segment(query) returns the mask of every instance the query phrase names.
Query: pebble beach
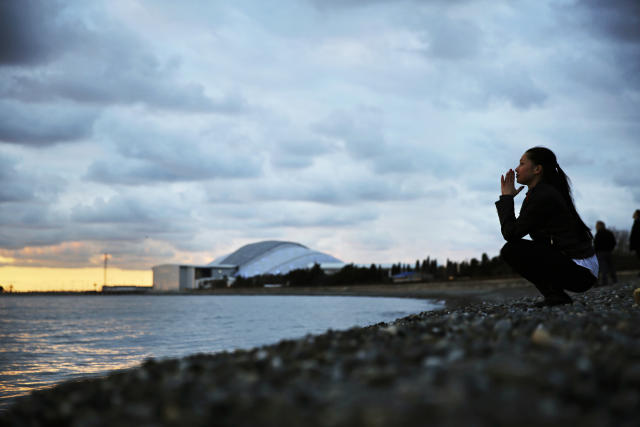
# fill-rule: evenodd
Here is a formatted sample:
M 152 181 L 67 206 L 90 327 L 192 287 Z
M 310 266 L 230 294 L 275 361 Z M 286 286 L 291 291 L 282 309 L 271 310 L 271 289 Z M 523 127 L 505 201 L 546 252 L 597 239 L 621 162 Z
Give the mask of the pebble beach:
M 212 354 L 197 354 L 183 359 L 149 360 L 138 367 L 103 377 L 69 382 L 21 398 L 0 415 L 0 426 L 64 425 L 69 426 L 405 426 L 537 426 L 542 425 L 637 426 L 640 421 L 640 308 L 632 296 L 640 281 L 634 274 L 616 284 L 573 295 L 574 304 L 533 309 L 532 304 L 539 299 L 530 288 L 495 289 L 490 293 L 472 293 L 447 304 L 444 309 L 412 315 L 392 322 L 311 336 L 247 350 Z

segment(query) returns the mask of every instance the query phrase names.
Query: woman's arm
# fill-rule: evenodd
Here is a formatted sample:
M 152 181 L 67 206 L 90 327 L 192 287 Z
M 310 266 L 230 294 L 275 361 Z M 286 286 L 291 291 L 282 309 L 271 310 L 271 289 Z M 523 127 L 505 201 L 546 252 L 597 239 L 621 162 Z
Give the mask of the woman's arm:
M 501 226 L 501 232 L 506 241 L 521 239 L 526 235 L 536 231 L 544 220 L 548 215 L 546 204 L 534 196 L 532 196 L 526 201 L 521 210 L 518 218 L 515 218 L 513 196 L 504 195 L 495 203 L 497 208 Z
M 518 218 L 515 217 L 514 206 L 514 197 L 525 187 L 523 186 L 516 190 L 514 183 L 514 172 L 510 169 L 505 175 L 501 177 L 501 185 L 502 195 L 496 203 L 495 202 L 501 226 L 501 232 L 504 238 L 508 241 L 520 239 L 526 235 L 536 230 L 541 222 L 547 215 L 546 208 L 551 204 L 544 202 L 544 195 L 531 193 L 531 197 L 524 203 Z

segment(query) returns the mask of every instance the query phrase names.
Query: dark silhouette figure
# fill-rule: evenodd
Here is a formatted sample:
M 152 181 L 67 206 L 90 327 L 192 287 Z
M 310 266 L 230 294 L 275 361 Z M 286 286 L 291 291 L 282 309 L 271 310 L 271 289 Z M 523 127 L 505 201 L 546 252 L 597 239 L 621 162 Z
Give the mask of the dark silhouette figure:
M 501 177 L 501 190 L 502 194 L 496 203 L 502 234 L 507 242 L 500 251 L 502 259 L 522 276 L 533 283 L 543 296 L 544 300 L 535 304 L 538 307 L 573 303 L 566 291 L 584 292 L 597 283 L 598 267 L 590 230 L 579 216 L 574 205 L 568 178 L 558 164 L 554 153 L 545 147 L 535 147 L 526 151 L 514 173 L 511 169 Z M 523 188 L 528 185 L 528 191 L 517 219 L 514 212 L 514 198 Z M 519 189 L 515 189 L 514 178 L 522 185 Z M 533 240 L 522 239 L 528 233 Z
M 634 222 L 632 226 L 631 232 L 629 238 L 629 248 L 632 252 L 635 250 L 638 258 L 640 261 L 640 210 L 636 210 L 633 215 Z
M 608 279 L 611 275 L 612 283 L 617 283 L 617 277 L 612 258 L 612 253 L 617 243 L 614 235 L 611 231 L 607 229 L 603 221 L 598 221 L 596 224 L 596 233 L 594 239 L 594 247 L 598 261 L 600 273 L 600 285 L 604 286 L 608 285 Z

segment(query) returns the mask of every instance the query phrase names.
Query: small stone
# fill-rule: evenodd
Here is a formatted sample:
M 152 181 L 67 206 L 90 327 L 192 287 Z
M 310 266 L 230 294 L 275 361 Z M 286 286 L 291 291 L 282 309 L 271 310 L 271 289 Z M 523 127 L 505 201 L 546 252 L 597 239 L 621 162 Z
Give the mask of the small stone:
M 548 346 L 553 344 L 553 340 L 550 333 L 546 330 L 542 324 L 539 324 L 533 332 L 531 336 L 531 341 L 535 344 L 543 346 Z
M 448 362 L 454 362 L 463 359 L 465 354 L 464 350 L 458 348 L 453 350 L 448 354 L 447 359 Z
M 538 404 L 538 407 L 541 413 L 548 417 L 552 418 L 557 416 L 559 410 L 557 402 L 553 399 L 551 397 L 542 399 Z
M 626 367 L 622 373 L 621 378 L 624 384 L 632 384 L 636 386 L 640 386 L 640 365 L 636 364 L 631 364 Z
M 442 358 L 435 356 L 432 356 L 425 358 L 423 362 L 423 366 L 427 368 L 435 368 L 441 366 L 443 363 Z
M 168 422 L 175 422 L 179 420 L 180 416 L 180 411 L 178 407 L 170 404 L 164 408 L 164 419 Z
M 494 326 L 494 331 L 499 334 L 505 333 L 512 329 L 512 323 L 510 319 L 500 319 Z
M 272 368 L 277 369 L 281 368 L 283 364 L 282 361 L 282 360 L 279 356 L 275 356 L 271 361 L 271 364 Z
M 619 321 L 616 326 L 616 329 L 623 332 L 629 329 L 629 322 L 622 320 L 623 321 Z
M 393 325 L 390 325 L 386 327 L 380 329 L 381 331 L 382 332 L 387 333 L 391 335 L 397 335 L 398 331 L 398 330 L 397 326 Z
M 577 360 L 576 365 L 578 370 L 582 372 L 586 372 L 590 371 L 592 367 L 592 363 L 591 362 L 587 357 L 583 356 Z

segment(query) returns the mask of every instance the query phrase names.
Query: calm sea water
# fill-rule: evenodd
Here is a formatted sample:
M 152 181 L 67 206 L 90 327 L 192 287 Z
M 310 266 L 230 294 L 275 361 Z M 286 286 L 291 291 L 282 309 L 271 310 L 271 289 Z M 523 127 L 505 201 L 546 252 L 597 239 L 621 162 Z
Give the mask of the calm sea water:
M 314 296 L 163 296 L 135 295 L 95 296 L 4 296 L 0 298 L 0 408 L 5 407 L 16 397 L 73 378 L 102 375 L 111 371 L 133 367 L 148 358 L 172 358 L 201 352 L 210 353 L 274 343 L 282 339 L 300 337 L 308 334 L 390 321 L 409 314 L 439 308 L 439 304 L 432 301 L 394 298 Z

